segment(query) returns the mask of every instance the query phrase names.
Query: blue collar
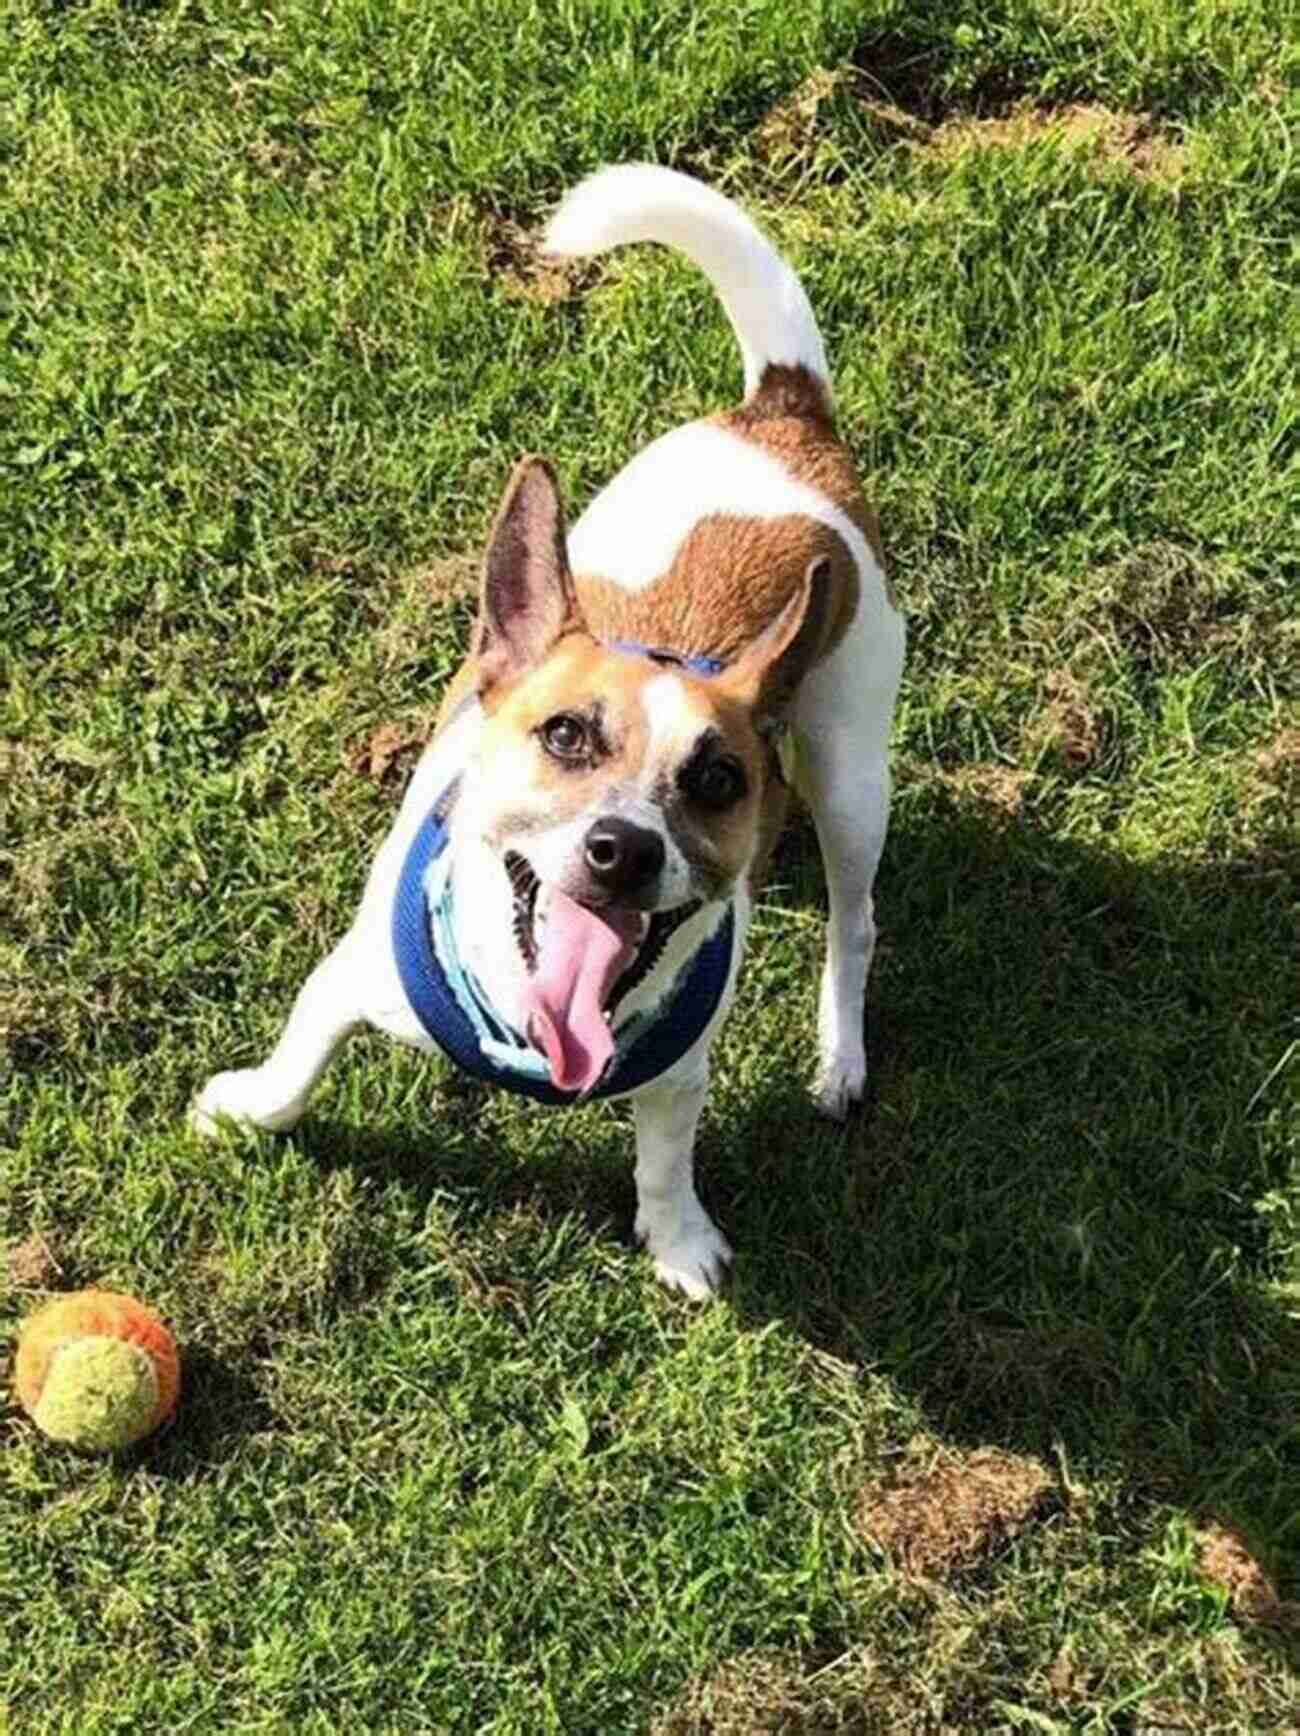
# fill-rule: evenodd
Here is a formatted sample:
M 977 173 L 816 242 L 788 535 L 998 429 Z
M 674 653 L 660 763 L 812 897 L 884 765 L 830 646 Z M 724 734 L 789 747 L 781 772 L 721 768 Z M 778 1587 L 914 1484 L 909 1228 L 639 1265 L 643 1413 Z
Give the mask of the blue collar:
M 447 819 L 455 785 L 436 802 L 411 841 L 400 876 L 392 915 L 391 934 L 396 964 L 405 994 L 422 1027 L 452 1061 L 477 1078 L 559 1107 L 578 1101 L 578 1094 L 553 1086 L 545 1059 L 497 1015 L 472 973 L 458 957 L 453 923 Z M 714 1018 L 730 975 L 734 941 L 734 913 L 730 904 L 719 926 L 682 969 L 660 1006 L 649 1014 L 633 1014 L 617 1031 L 615 1053 L 605 1074 L 587 1096 L 593 1099 L 627 1093 L 659 1077 L 686 1054 Z
M 660 665 L 684 669 L 698 676 L 709 678 L 720 674 L 726 666 L 722 660 L 702 654 L 686 654 L 629 641 L 610 641 L 607 648 L 626 654 L 646 658 Z

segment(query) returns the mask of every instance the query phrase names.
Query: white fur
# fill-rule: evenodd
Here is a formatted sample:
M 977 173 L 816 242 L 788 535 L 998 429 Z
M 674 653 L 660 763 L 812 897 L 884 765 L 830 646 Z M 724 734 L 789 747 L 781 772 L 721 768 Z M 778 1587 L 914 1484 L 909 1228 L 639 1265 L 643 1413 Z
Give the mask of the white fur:
M 858 614 L 835 652 L 806 678 L 792 717 L 794 777 L 813 814 L 827 871 L 831 916 L 820 1000 L 818 1100 L 837 1115 L 864 1090 L 863 995 L 875 937 L 871 892 L 889 811 L 888 736 L 903 659 L 903 624 L 887 598 L 881 570 L 861 532 L 830 500 L 800 482 L 771 454 L 715 425 L 697 422 L 655 441 L 614 479 L 573 528 L 569 543 L 573 566 L 637 589 L 661 575 L 692 528 L 711 512 L 760 517 L 804 513 L 837 531 L 859 566 Z M 191 1121 L 207 1134 L 223 1119 L 279 1131 L 295 1124 L 332 1053 L 351 1031 L 366 1023 L 427 1052 L 435 1047 L 404 998 L 388 927 L 396 882 L 414 832 L 451 778 L 475 764 L 483 719 L 472 703 L 429 745 L 375 863 L 353 928 L 304 985 L 279 1044 L 261 1067 L 215 1075 L 196 1100 Z M 547 232 L 552 251 L 583 255 L 638 238 L 679 246 L 706 271 L 723 301 L 740 341 L 750 390 L 767 362 L 804 364 L 828 385 L 824 351 L 806 298 L 793 274 L 746 216 L 720 195 L 670 171 L 636 166 L 604 171 L 574 191 Z M 663 1282 L 697 1298 L 713 1290 L 731 1251 L 697 1199 L 692 1179 L 694 1134 L 707 1087 L 709 1053 L 732 999 L 751 908 L 743 879 L 735 896 L 736 941 L 729 981 L 714 1019 L 689 1052 L 659 1080 L 635 1093 L 637 1227 Z M 488 982 L 498 979 L 506 1012 L 520 960 L 510 932 L 509 890 L 499 861 L 486 862 L 460 819 L 474 804 L 470 794 L 452 829 L 459 943 Z M 724 906 L 709 905 L 676 932 L 658 966 L 620 1009 L 620 1019 L 654 1003 L 722 917 Z M 653 760 L 689 729 L 685 685 L 669 674 L 646 686 Z M 648 792 L 627 789 L 622 795 L 640 814 Z M 562 856 L 574 843 L 558 829 L 553 846 Z
M 661 762 L 677 760 L 685 756 L 698 738 L 705 725 L 682 679 L 671 673 L 663 673 L 646 682 L 642 690 L 641 701 L 647 720 L 649 735 L 647 762 L 651 775 L 656 775 Z
M 750 218 L 726 197 L 691 177 L 652 165 L 632 164 L 603 169 L 570 192 L 547 228 L 544 245 L 549 252 L 562 256 L 591 256 L 628 242 L 660 242 L 681 251 L 703 271 L 723 303 L 743 354 L 746 393 L 756 389 L 766 364 L 804 365 L 829 388 L 829 374 L 822 340 L 807 297 L 797 277 Z

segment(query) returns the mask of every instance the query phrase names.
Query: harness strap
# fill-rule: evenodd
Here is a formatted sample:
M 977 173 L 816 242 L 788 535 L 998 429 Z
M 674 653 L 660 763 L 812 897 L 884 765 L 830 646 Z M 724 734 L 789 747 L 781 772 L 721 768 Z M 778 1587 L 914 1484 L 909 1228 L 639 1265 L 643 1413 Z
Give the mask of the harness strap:
M 684 668 L 689 672 L 704 677 L 713 677 L 721 673 L 726 666 L 723 660 L 706 655 L 682 653 L 663 648 L 652 647 L 631 641 L 610 641 L 607 648 L 629 655 L 643 657 L 662 666 Z

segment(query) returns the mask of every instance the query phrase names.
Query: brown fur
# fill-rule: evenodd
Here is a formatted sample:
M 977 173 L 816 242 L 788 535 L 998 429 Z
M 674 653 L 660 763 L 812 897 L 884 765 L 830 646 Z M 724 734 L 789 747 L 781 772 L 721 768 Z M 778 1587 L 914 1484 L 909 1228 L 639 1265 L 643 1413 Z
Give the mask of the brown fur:
M 732 431 L 756 442 L 772 453 L 804 483 L 821 491 L 858 526 L 870 545 L 883 574 L 891 607 L 898 607 L 889 577 L 877 516 L 864 497 L 852 459 L 838 437 L 823 386 L 806 368 L 768 365 L 758 387 L 740 409 L 724 413 L 716 419 Z
M 830 438 L 834 439 L 834 419 L 826 390 L 822 382 L 803 364 L 792 365 L 768 363 L 757 386 L 739 409 L 728 414 L 737 425 L 781 418 L 795 418 L 819 424 Z
M 715 419 L 731 430 L 764 446 L 806 484 L 821 491 L 857 525 L 867 539 L 883 572 L 885 561 L 877 517 L 864 498 L 852 458 L 838 437 L 823 385 L 805 367 L 767 366 L 757 389 L 739 409 L 723 413 Z
M 858 576 L 851 553 L 834 530 L 801 514 L 765 519 L 719 514 L 701 520 L 685 539 L 667 573 L 637 593 L 602 578 L 580 574 L 575 581 L 579 599 L 592 631 L 604 639 L 624 640 L 732 661 L 778 616 L 815 560 L 827 558 L 832 566 L 836 604 L 825 626 L 820 655 L 825 655 L 842 637 L 857 606 Z

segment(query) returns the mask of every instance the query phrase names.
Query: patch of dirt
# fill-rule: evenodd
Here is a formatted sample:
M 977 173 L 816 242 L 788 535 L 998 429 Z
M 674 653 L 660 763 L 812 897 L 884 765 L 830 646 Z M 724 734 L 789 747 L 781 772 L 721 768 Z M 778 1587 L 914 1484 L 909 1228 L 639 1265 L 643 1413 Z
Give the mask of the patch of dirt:
M 817 69 L 771 107 L 749 136 L 757 155 L 776 168 L 808 156 L 815 147 L 827 105 L 841 93 L 853 102 L 870 129 L 888 143 L 903 142 L 950 159 L 970 149 L 1020 150 L 1044 140 L 1099 166 L 1118 167 L 1144 180 L 1174 186 L 1186 170 L 1187 150 L 1147 113 L 1111 109 L 1097 102 L 1050 103 L 1029 98 L 1024 81 L 1013 72 L 989 68 L 966 91 L 945 93 L 945 65 L 938 50 L 904 37 L 886 35 L 864 45 L 851 66 Z
M 935 126 L 959 111 L 972 114 L 1002 113 L 1025 94 L 1024 79 L 1009 69 L 988 67 L 959 94 L 945 88 L 949 68 L 946 46 L 902 33 L 885 31 L 862 42 L 854 56 L 854 66 L 874 95 Z
M 1278 642 L 1286 636 L 1284 620 L 1272 598 L 1252 595 L 1243 575 L 1224 561 L 1159 539 L 1134 548 L 1124 559 L 1099 573 L 1077 624 L 1080 643 L 1086 643 L 1100 629 L 1112 633 L 1136 670 L 1155 673 L 1192 667 L 1208 656 L 1261 657 L 1272 667 L 1284 666 L 1290 648 Z
M 1288 792 L 1294 790 L 1300 782 L 1300 727 L 1282 730 L 1266 747 L 1255 753 L 1253 762 L 1256 770 L 1264 780 Z
M 952 1359 L 969 1385 L 985 1392 L 1015 1392 L 1033 1395 L 1045 1407 L 1057 1402 L 1063 1390 L 1103 1405 L 1114 1397 L 1122 1381 L 1102 1332 L 1082 1327 L 1049 1334 L 1021 1327 L 997 1324 L 972 1316 L 958 1315 L 953 1322 Z M 1076 1251 L 1083 1256 L 1087 1243 L 1076 1243 Z
M 968 1455 L 935 1453 L 924 1467 L 910 1467 L 883 1493 L 868 1492 L 861 1504 L 858 1524 L 871 1543 L 889 1555 L 909 1578 L 941 1579 L 1002 1549 L 1057 1501 L 1055 1486 L 1047 1470 L 1034 1459 L 986 1447 Z
M 1281 1600 L 1270 1577 L 1251 1551 L 1240 1530 L 1228 1523 L 1210 1517 L 1197 1534 L 1199 1568 L 1204 1577 L 1228 1591 L 1236 1614 L 1247 1621 L 1300 1633 L 1300 1602 Z
M 992 762 L 965 766 L 941 774 L 943 783 L 959 796 L 970 799 L 996 817 L 1008 820 L 1018 816 L 1023 809 L 1026 791 L 1035 779 L 1033 773 L 1018 768 Z
M 428 737 L 428 728 L 409 723 L 390 722 L 381 725 L 365 740 L 354 744 L 346 751 L 346 763 L 353 772 L 381 785 L 397 782 L 405 778 L 413 766 Z
M 434 561 L 416 571 L 412 578 L 412 583 L 439 605 L 477 599 L 481 564 L 478 555 L 467 553 L 457 553 Z
M 852 80 L 852 72 L 846 69 L 816 68 L 798 85 L 775 103 L 749 134 L 749 142 L 758 157 L 776 169 L 806 155 L 817 142 L 821 112 L 828 99 Z
M 448 610 L 464 614 L 467 626 L 477 602 L 481 561 L 476 554 L 460 553 L 433 561 L 403 574 L 393 595 L 382 609 L 382 624 L 375 634 L 375 645 L 385 668 L 395 671 L 423 662 L 438 614 Z
M 1028 742 L 1033 746 L 1050 748 L 1069 771 L 1080 773 L 1094 765 L 1100 757 L 1103 738 L 1102 723 L 1091 705 L 1086 689 L 1068 670 L 1060 669 L 1049 673 L 1044 683 L 1045 706 L 1027 727 Z
M 587 261 L 558 259 L 541 251 L 541 230 L 530 228 L 507 216 L 493 214 L 483 219 L 483 253 L 485 270 L 507 296 L 550 306 L 566 301 L 577 293 L 593 268 Z
M 755 1651 L 725 1661 L 708 1676 L 689 1684 L 673 1706 L 652 1724 L 652 1736 L 754 1736 L 760 1732 L 802 1728 L 790 1720 L 799 1713 L 803 1673 L 797 1658 L 778 1651 Z
M 1179 181 L 1186 167 L 1186 150 L 1158 128 L 1151 116 L 1109 109 L 1096 104 L 1079 103 L 1060 106 L 1021 104 L 1004 114 L 986 116 L 956 115 L 932 129 L 928 147 L 944 156 L 956 156 L 971 148 L 1020 149 L 1041 141 L 1052 141 L 1063 149 L 1130 170 L 1137 177 L 1169 184 Z
M 1056 1699 L 1066 1702 L 1084 1699 L 1091 1685 L 1091 1673 L 1082 1667 L 1072 1640 L 1067 1639 L 1060 1647 L 1047 1673 L 1047 1686 Z
M 74 875 L 120 872 L 138 842 L 131 822 L 118 812 L 86 819 L 68 821 L 59 827 L 36 830 L 18 843 L 6 865 L 11 878 L 5 894 L 11 908 L 19 912 L 26 941 L 38 941 L 47 938 L 55 889 L 61 880 L 66 886 Z M 55 815 L 64 809 L 70 784 L 53 771 L 44 776 L 42 787 L 46 814 Z
M 62 1268 L 45 1237 L 35 1231 L 21 1242 L 11 1245 L 6 1254 L 6 1264 L 11 1283 L 22 1287 L 49 1288 L 61 1274 Z

